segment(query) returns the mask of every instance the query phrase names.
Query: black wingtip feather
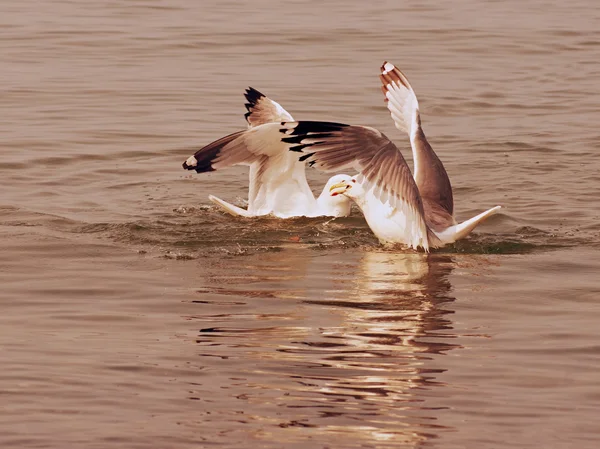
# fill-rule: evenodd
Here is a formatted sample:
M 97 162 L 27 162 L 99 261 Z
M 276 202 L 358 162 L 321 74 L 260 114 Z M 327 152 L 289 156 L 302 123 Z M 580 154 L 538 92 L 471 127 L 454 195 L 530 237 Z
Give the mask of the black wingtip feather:
M 290 135 L 301 135 L 311 133 L 329 133 L 341 130 L 351 125 L 340 123 L 332 122 L 310 121 L 299 121 L 292 131 Z
M 186 162 L 191 159 L 189 157 L 182 165 L 185 170 L 194 170 L 198 173 L 210 172 L 215 170 L 212 165 L 213 161 L 220 155 L 221 149 L 225 147 L 240 136 L 245 131 L 239 131 L 237 132 L 223 137 L 205 146 L 194 153 L 194 158 L 196 161 L 195 165 L 190 165 Z
M 293 146 L 289 148 L 290 151 L 297 152 L 303 152 L 303 150 L 304 148 L 312 146 L 314 144 L 302 144 L 294 146 Z
M 281 138 L 281 141 L 287 143 L 297 144 L 301 144 L 302 140 L 308 136 L 305 135 L 293 135 L 290 137 L 285 137 Z M 281 130 L 282 133 L 286 130 Z M 295 150 L 293 151 L 297 151 L 299 150 Z
M 198 173 L 203 173 L 208 172 L 215 171 L 211 164 L 211 160 L 204 160 L 199 162 L 197 165 L 193 166 L 187 165 L 187 161 L 182 164 L 183 168 L 187 170 L 194 170 Z
M 259 101 L 266 96 L 260 92 L 252 87 L 248 87 L 245 92 L 244 95 L 247 101 L 245 105 L 247 112 L 243 115 L 248 122 L 248 119 L 252 113 L 252 108 L 256 106 Z
M 305 154 L 298 159 L 302 162 L 309 158 L 315 154 L 315 152 L 313 152 Z
M 249 108 L 255 105 L 262 98 L 266 96 L 260 92 L 252 87 L 248 87 L 244 95 L 248 103 L 249 104 L 245 104 L 246 108 Z

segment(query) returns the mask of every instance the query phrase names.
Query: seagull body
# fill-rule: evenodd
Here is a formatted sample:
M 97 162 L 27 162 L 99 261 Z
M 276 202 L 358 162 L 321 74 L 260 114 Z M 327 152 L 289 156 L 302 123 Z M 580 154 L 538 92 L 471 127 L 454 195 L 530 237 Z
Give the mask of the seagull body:
M 364 185 L 358 182 L 357 177 L 352 177 L 349 182 L 345 180 L 331 187 L 331 193 L 337 195 L 344 195 L 353 200 L 361 210 L 369 226 L 382 244 L 387 245 L 403 244 L 414 249 L 421 247 L 428 251 L 430 247 L 441 247 L 466 237 L 479 223 L 499 210 L 500 206 L 492 208 L 462 223 L 452 225 L 438 232 L 428 226 L 426 214 L 424 224 L 420 222 L 418 214 L 405 207 L 394 207 L 388 202 L 383 202 L 372 187 L 365 189 Z
M 281 218 L 304 216 L 312 217 L 321 216 L 346 216 L 350 214 L 351 203 L 345 196 L 331 197 L 329 190 L 332 185 L 351 178 L 347 175 L 337 175 L 329 180 L 318 198 L 315 198 L 306 179 L 304 159 L 299 160 L 298 153 L 288 151 L 289 146 L 280 142 L 279 126 L 273 127 L 264 126 L 294 121 L 293 117 L 280 105 L 254 89 L 249 88 L 245 95 L 248 102 L 246 106 L 248 111 L 245 116 L 248 123 L 248 129 L 228 135 L 205 146 L 184 162 L 183 167 L 200 173 L 217 170 L 236 165 L 246 165 L 250 167 L 249 180 L 248 209 L 240 208 L 212 195 L 208 198 L 227 212 L 233 215 L 248 217 L 271 215 Z
M 332 186 L 330 191 L 332 195 L 344 195 L 353 200 L 362 212 L 370 228 L 383 245 L 401 243 L 413 248 L 423 247 L 428 248 L 430 239 L 435 237 L 428 238 L 428 230 L 423 220 L 404 203 L 394 206 L 388 201 L 382 202 L 376 194 L 375 190 L 369 182 L 359 182 L 358 177 L 352 177 L 349 184 L 346 179 Z M 398 234 L 399 229 L 404 230 L 399 241 Z
M 282 122 L 280 132 L 284 134 L 282 141 L 291 145 L 290 150 L 304 153 L 302 158 L 321 171 L 328 172 L 344 169 L 353 168 L 360 174 L 331 186 L 330 191 L 331 195 L 348 197 L 353 200 L 362 211 L 369 226 L 383 244 L 403 244 L 413 248 L 421 247 L 428 251 L 430 246 L 442 246 L 434 232 L 427 226 L 421 196 L 407 164 L 397 147 L 380 131 L 369 127 L 329 122 L 300 122 Z

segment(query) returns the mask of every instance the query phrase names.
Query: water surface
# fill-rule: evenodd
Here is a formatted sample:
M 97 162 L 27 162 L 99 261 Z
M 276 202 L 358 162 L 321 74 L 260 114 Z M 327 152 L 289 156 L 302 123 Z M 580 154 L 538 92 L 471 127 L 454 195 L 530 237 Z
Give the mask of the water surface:
M 2 127 L 0 134 L 0 306 L 0 446 L 26 448 L 282 447 L 597 448 L 600 441 L 600 348 L 598 344 L 600 272 L 600 88 L 600 10 L 589 0 L 570 2 L 416 2 L 295 2 L 89 1 L 9 2 L 0 17 Z M 382 60 L 391 60 L 407 74 L 419 98 L 425 132 L 450 174 L 459 220 L 499 203 L 505 208 L 465 241 L 429 254 L 382 249 L 357 211 L 346 219 L 231 219 L 208 204 L 209 192 L 240 205 L 247 194 L 247 171 L 240 168 L 200 175 L 182 171 L 181 164 L 195 148 L 245 126 L 242 90 L 251 85 L 278 101 L 298 119 L 331 120 L 375 126 L 393 139 L 410 161 L 407 139 L 395 129 L 382 100 L 377 75 Z M 327 177 L 310 169 L 310 184 L 319 192 Z

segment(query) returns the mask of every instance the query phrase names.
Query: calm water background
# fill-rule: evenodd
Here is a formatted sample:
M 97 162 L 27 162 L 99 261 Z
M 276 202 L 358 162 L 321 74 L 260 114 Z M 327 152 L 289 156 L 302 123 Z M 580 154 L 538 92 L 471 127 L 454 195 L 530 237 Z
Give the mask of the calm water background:
M 0 18 L 0 113 L 0 448 L 186 448 L 190 447 L 383 448 L 597 448 L 600 444 L 600 131 L 600 10 L 595 1 L 507 1 L 254 2 L 172 0 L 7 2 L 2 2 Z M 451 176 L 459 219 L 500 203 L 506 208 L 468 240 L 430 255 L 381 250 L 358 212 L 343 220 L 233 220 L 207 205 L 208 192 L 239 203 L 248 193 L 245 169 L 191 176 L 180 168 L 194 148 L 245 126 L 242 91 L 250 84 L 278 101 L 298 119 L 331 120 L 375 126 L 394 138 L 410 160 L 406 138 L 395 130 L 379 92 L 378 67 L 387 58 L 405 71 L 419 96 L 425 131 Z M 319 191 L 326 177 L 311 170 L 310 183 Z

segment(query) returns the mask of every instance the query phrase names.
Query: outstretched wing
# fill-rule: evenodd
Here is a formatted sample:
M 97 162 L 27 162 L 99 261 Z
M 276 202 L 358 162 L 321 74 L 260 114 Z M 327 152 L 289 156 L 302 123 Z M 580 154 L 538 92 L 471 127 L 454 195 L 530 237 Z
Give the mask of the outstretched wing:
M 398 129 L 405 132 L 409 135 L 413 154 L 414 168 L 414 177 L 426 207 L 426 212 L 433 217 L 433 209 L 444 215 L 442 222 L 446 225 L 453 224 L 453 196 L 450 181 L 444 166 L 435 153 L 427 140 L 422 128 L 418 102 L 417 98 L 406 76 L 392 64 L 385 61 L 381 68 L 380 78 L 388 109 Z
M 395 124 L 396 128 L 411 135 L 420 127 L 420 118 L 418 101 L 412 88 L 405 75 L 392 64 L 385 61 L 381 68 L 380 79 L 382 83 L 381 89 L 384 94 L 387 105 Z
M 288 177 L 295 171 L 304 169 L 303 165 L 287 151 L 290 146 L 280 141 L 280 123 L 267 123 L 228 135 L 209 144 L 200 149 L 183 163 L 183 169 L 194 170 L 199 173 L 214 171 L 237 165 L 245 165 L 250 166 L 250 181 L 248 198 L 249 204 L 248 210 L 253 211 L 268 200 L 263 198 L 271 185 L 278 185 L 280 179 Z M 309 185 L 304 181 L 303 189 L 310 193 Z
M 282 123 L 281 131 L 284 135 L 282 141 L 291 144 L 290 150 L 302 152 L 300 159 L 325 172 L 339 171 L 350 168 L 357 170 L 364 179 L 361 180 L 378 200 L 402 211 L 416 227 L 421 235 L 426 236 L 429 232 L 425 222 L 423 205 L 419 191 L 406 162 L 399 150 L 384 134 L 373 128 L 362 126 L 353 126 L 339 123 L 300 121 L 301 122 Z
M 252 87 L 248 87 L 244 95 L 247 101 L 245 105 L 248 112 L 245 115 L 249 127 L 255 127 L 267 123 L 287 121 L 295 121 L 292 117 L 281 105 L 267 97 L 263 94 Z
M 199 173 L 217 170 L 235 165 L 249 165 L 270 158 L 285 157 L 288 148 L 284 143 L 280 142 L 279 123 L 269 123 L 231 134 L 206 145 L 197 151 L 183 163 L 183 169 L 194 170 Z
M 352 168 L 358 171 L 379 192 L 375 195 L 383 202 L 389 201 L 393 207 L 397 201 L 410 204 L 418 214 L 423 211 L 419 192 L 406 162 L 399 150 L 386 136 L 377 130 L 369 127 L 327 122 L 300 121 L 282 124 L 283 142 L 293 144 L 289 150 L 304 152 L 300 159 L 325 172 L 337 171 Z

